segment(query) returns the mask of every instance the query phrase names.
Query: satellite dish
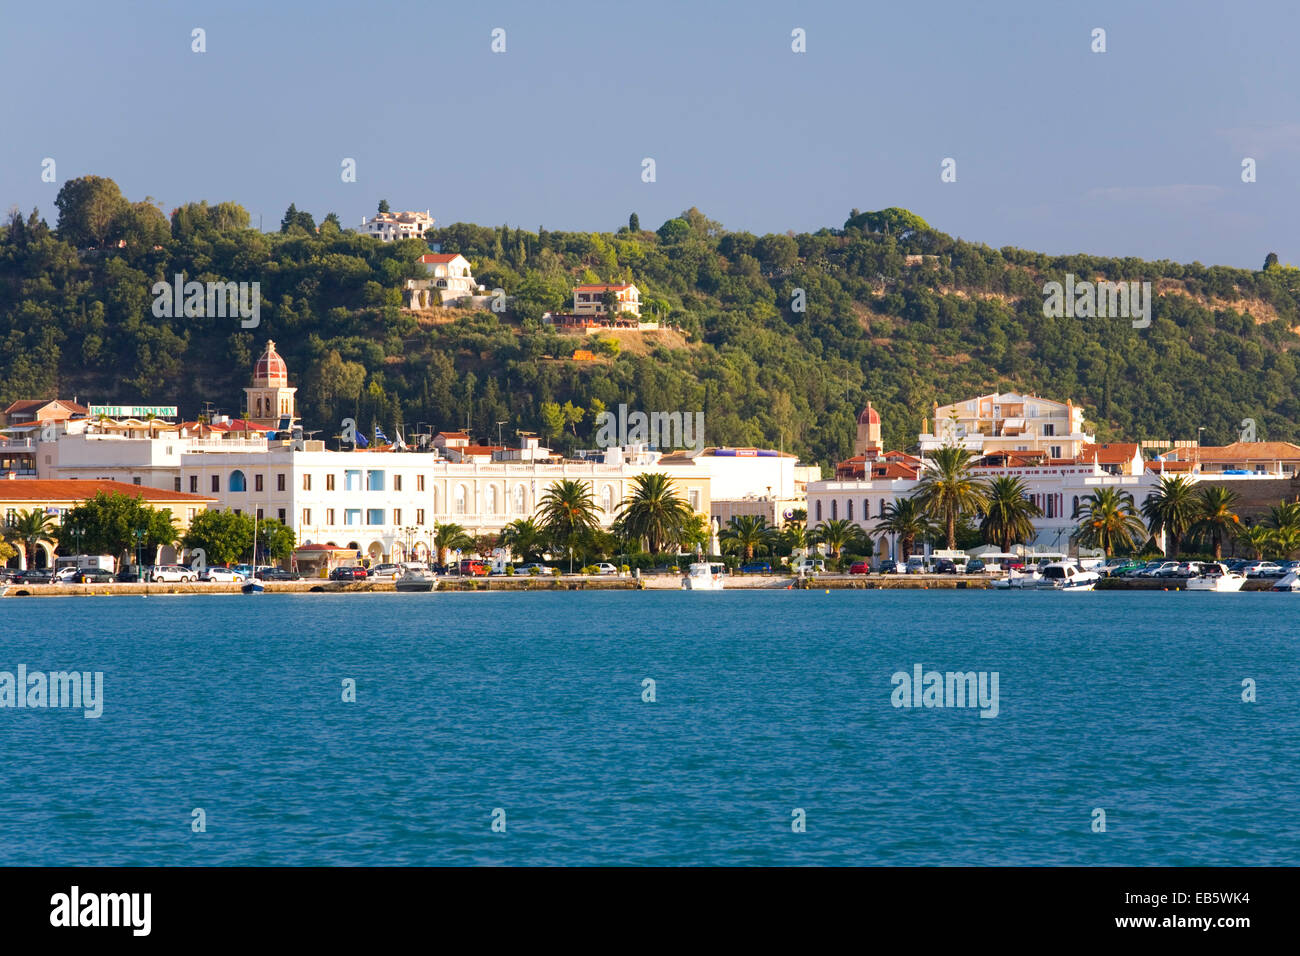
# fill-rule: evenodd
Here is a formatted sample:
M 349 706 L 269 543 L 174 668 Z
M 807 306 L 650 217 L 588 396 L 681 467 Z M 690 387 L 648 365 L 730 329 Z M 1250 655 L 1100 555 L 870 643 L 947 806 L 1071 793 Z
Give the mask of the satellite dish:
M 792 509 L 787 509 L 783 511 L 783 517 L 788 520 L 792 518 L 794 513 Z

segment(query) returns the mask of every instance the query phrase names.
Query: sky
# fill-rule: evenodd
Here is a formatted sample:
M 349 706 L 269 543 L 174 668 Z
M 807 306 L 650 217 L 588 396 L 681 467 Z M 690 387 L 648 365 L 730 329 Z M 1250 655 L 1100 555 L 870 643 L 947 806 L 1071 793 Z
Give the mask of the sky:
M 440 226 L 456 223 L 613 232 L 634 212 L 648 229 L 694 205 L 729 229 L 765 233 L 841 227 L 852 209 L 908 208 L 945 233 L 994 246 L 1259 268 L 1270 250 L 1285 263 L 1300 263 L 1300 63 L 1300 5 L 1288 2 L 1060 2 L 1054 0 L 900 3 L 828 0 L 789 2 L 412 2 L 130 0 L 116 3 L 0 0 L 0 207 L 38 208 L 53 225 L 58 188 L 70 178 L 90 174 L 112 177 L 131 201 L 154 197 L 167 213 L 182 202 L 234 200 L 249 209 L 254 225 L 275 229 L 288 204 L 356 226 L 385 198 L 394 209 L 430 210 Z M 356 182 L 342 181 L 343 160 L 356 160 Z M 944 159 L 955 160 L 955 182 L 940 180 Z M 54 159 L 55 182 L 41 181 L 45 159 Z M 1242 182 L 1245 159 L 1254 159 L 1255 182 Z M 654 159 L 654 182 L 642 181 L 645 159 Z M 1097 28 L 1105 30 L 1105 52 L 1093 52 Z M 202 28 L 205 52 L 194 52 L 193 30 Z M 493 52 L 494 30 L 504 30 L 504 52 Z M 794 52 L 794 30 L 803 30 L 805 52 Z

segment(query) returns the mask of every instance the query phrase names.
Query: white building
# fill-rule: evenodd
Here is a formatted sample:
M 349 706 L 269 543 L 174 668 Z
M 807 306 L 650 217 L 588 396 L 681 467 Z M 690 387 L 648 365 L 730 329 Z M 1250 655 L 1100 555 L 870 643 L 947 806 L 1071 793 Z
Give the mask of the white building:
M 419 258 L 430 276 L 425 279 L 408 279 L 406 286 L 406 298 L 408 307 L 414 309 L 428 308 L 436 304 L 450 305 L 471 298 L 484 290 L 474 279 L 469 261 L 459 254 L 428 253 Z
M 605 292 L 613 292 L 616 298 L 618 311 L 629 313 L 639 318 L 641 309 L 640 292 L 634 284 L 595 284 L 577 286 L 574 290 L 574 314 L 578 316 L 605 316 L 608 311 L 604 303 Z
M 425 233 L 433 228 L 434 220 L 428 211 L 424 213 L 413 211 L 379 213 L 374 217 L 368 219 L 363 217 L 360 232 L 386 242 L 409 238 L 424 238 Z
M 935 403 L 932 417 L 923 423 L 923 431 L 919 438 L 922 455 L 945 445 L 961 445 L 973 454 L 982 455 L 997 452 L 1035 452 L 1045 460 L 1076 459 L 1085 444 L 1095 443 L 1095 436 L 1086 432 L 1082 410 L 1068 401 L 1063 403 L 1037 396 L 1009 392 L 993 393 L 941 406 Z

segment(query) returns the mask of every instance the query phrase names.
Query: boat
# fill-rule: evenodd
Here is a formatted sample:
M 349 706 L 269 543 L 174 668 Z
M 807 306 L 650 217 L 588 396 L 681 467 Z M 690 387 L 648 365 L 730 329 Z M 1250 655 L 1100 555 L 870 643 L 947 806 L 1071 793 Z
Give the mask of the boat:
M 422 564 L 415 562 L 409 562 L 403 565 L 403 573 L 395 579 L 394 586 L 398 592 L 428 592 L 434 590 L 438 582 L 436 577 Z
M 1292 570 L 1272 585 L 1270 590 L 1278 592 L 1300 592 L 1300 571 Z
M 1038 588 L 1044 590 L 1073 591 L 1091 591 L 1102 577 L 1097 572 L 1081 569 L 1074 561 L 1057 561 L 1042 566 Z
M 1235 592 L 1241 590 L 1246 581 L 1246 576 L 1229 570 L 1223 563 L 1212 563 L 1205 566 L 1205 570 L 1200 574 L 1189 577 L 1186 582 L 1186 590 L 1193 591 Z
M 1022 572 L 1014 569 L 1009 570 L 1007 576 L 993 581 L 993 588 L 1006 590 L 1013 589 L 1037 589 L 1042 581 L 1038 567 L 1034 566 L 1030 570 Z
M 253 557 L 250 568 L 250 576 L 241 587 L 242 594 L 262 594 L 265 590 L 264 583 L 257 576 L 258 567 L 256 550 L 258 522 L 256 509 L 254 509 Z
M 241 585 L 241 591 L 245 594 L 259 594 L 265 591 L 264 583 L 260 579 L 254 578 Z
M 687 573 L 683 578 L 682 589 L 689 590 L 723 590 L 725 585 L 724 578 L 725 566 L 720 563 L 715 563 L 702 560 L 697 560 L 689 565 Z

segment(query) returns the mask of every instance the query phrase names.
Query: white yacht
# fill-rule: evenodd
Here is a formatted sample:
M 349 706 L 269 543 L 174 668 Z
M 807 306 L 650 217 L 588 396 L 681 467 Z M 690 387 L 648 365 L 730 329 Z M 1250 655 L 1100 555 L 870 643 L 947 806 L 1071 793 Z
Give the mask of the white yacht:
M 1231 571 L 1223 563 L 1211 563 L 1203 566 L 1202 573 L 1187 578 L 1186 589 L 1192 591 L 1239 592 L 1247 579 L 1244 575 Z
M 724 575 L 725 567 L 722 563 L 713 563 L 702 560 L 697 560 L 689 565 L 687 573 L 683 578 L 682 589 L 691 590 L 723 590 L 725 585 Z
M 1039 587 L 1042 580 L 1038 566 L 1033 566 L 1024 571 L 1010 569 L 1005 577 L 994 580 L 993 587 L 997 589 L 1035 589 Z
M 1271 590 L 1279 592 L 1300 592 L 1300 572 L 1292 570 L 1272 585 Z
M 1041 570 L 1041 579 L 1038 585 L 1040 589 L 1068 591 L 1092 591 L 1101 576 L 1095 571 L 1082 570 L 1074 561 L 1059 561 L 1044 565 Z
M 395 580 L 395 589 L 400 592 L 428 592 L 433 590 L 437 587 L 438 579 L 430 572 L 426 566 L 418 562 L 408 562 L 402 565 L 402 572 Z

